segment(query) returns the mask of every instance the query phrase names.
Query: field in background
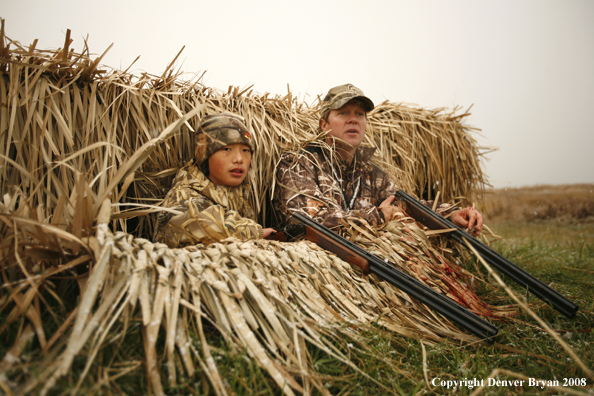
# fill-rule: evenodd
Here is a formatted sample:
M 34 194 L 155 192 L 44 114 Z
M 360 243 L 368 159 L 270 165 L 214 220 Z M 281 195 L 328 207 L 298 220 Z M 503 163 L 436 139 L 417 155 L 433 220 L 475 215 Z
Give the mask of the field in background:
M 487 222 L 498 223 L 509 221 L 522 221 L 531 222 L 547 220 L 553 220 L 562 223 L 594 223 L 594 183 L 580 184 L 552 186 L 548 185 L 518 188 L 492 189 L 486 191 L 484 201 L 481 209 Z
M 560 329 L 559 333 L 578 354 L 590 370 L 594 365 L 594 355 L 590 346 L 593 342 L 594 308 L 594 184 L 569 185 L 498 189 L 487 191 L 482 209 L 486 223 L 502 239 L 494 244 L 494 248 L 543 281 L 578 304 L 581 308 L 574 319 L 570 320 L 549 309 L 532 296 L 529 301 L 536 304 L 535 309 L 553 328 Z M 525 317 L 526 326 L 519 326 L 513 331 L 513 327 L 506 329 L 514 340 L 512 344 L 524 351 L 556 351 L 553 355 L 558 363 L 554 369 L 518 370 L 528 376 L 539 376 L 544 379 L 571 374 L 579 376 L 585 376 L 550 337 L 545 336 L 534 327 L 532 319 Z M 588 387 L 592 392 L 592 381 L 588 379 Z
M 498 249 L 513 255 L 534 269 L 550 272 L 556 270 L 582 276 L 586 275 L 594 277 L 594 184 L 576 184 L 572 185 L 526 187 L 522 188 L 495 189 L 487 191 L 483 205 L 481 209 L 487 225 L 503 239 L 495 244 Z

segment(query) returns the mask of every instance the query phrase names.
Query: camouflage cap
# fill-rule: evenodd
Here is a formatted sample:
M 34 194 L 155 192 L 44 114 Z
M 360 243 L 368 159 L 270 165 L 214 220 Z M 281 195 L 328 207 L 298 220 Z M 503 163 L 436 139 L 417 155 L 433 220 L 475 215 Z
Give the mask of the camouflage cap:
M 322 119 L 331 110 L 340 108 L 352 100 L 358 100 L 366 112 L 370 111 L 375 107 L 372 101 L 364 95 L 363 91 L 351 84 L 345 84 L 330 89 L 328 92 L 321 105 L 320 111 Z
M 217 151 L 228 145 L 235 144 L 244 144 L 254 151 L 254 143 L 250 133 L 244 123 L 242 117 L 228 112 L 225 112 L 220 114 L 205 116 L 196 134 L 195 139 L 196 146 L 195 151 L 195 155 L 196 165 L 200 168 L 205 161 L 213 154 Z

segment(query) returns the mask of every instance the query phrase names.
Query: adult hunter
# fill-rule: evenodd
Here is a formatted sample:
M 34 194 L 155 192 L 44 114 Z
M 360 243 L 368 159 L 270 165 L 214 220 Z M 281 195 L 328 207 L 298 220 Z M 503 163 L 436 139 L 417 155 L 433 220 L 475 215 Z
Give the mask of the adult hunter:
M 301 211 L 328 228 L 339 226 L 343 218 L 361 218 L 373 226 L 378 226 L 391 220 L 398 209 L 393 204 L 398 187 L 390 179 L 388 175 L 370 162 L 376 148 L 360 146 L 366 132 L 367 113 L 374 108 L 374 104 L 362 91 L 351 84 L 345 84 L 329 90 L 321 105 L 319 125 L 322 131 L 327 132 L 324 144 L 315 143 L 298 152 L 288 152 L 283 154 L 277 168 L 274 204 L 279 222 L 282 227 L 294 211 Z M 450 212 L 450 220 L 459 227 L 468 229 L 472 234 L 477 235 L 481 232 L 483 224 L 482 215 L 472 207 L 457 209 L 448 204 L 440 204 L 437 208 L 437 212 L 443 214 Z M 425 202 L 427 206 L 432 206 L 432 202 Z

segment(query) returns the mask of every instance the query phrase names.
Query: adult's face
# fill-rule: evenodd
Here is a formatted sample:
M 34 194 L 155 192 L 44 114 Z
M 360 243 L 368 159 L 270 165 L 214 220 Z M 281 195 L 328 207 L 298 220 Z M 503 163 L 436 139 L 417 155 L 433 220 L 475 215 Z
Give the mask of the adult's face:
M 330 110 L 328 120 L 320 119 L 320 126 L 323 131 L 329 131 L 329 135 L 335 137 L 339 145 L 343 146 L 342 148 L 349 152 L 354 152 L 359 145 L 364 140 L 366 125 L 366 113 L 363 107 L 356 102 L 349 102 L 342 107 L 336 110 Z M 347 143 L 346 145 L 340 141 Z

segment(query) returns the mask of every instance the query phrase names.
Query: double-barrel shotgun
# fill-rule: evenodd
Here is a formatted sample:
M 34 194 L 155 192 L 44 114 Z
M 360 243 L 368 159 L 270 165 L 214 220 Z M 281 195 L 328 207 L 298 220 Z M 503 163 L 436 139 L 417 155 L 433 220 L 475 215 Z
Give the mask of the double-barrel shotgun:
M 469 310 L 400 270 L 390 263 L 385 261 L 379 257 L 370 253 L 302 213 L 294 211 L 285 230 L 270 238 L 285 241 L 289 241 L 304 235 L 307 240 L 315 243 L 322 248 L 335 254 L 344 261 L 359 268 L 366 274 L 372 273 L 396 287 L 430 308 L 440 313 L 448 319 L 479 337 L 486 338 L 491 342 L 498 331 L 496 327 Z

